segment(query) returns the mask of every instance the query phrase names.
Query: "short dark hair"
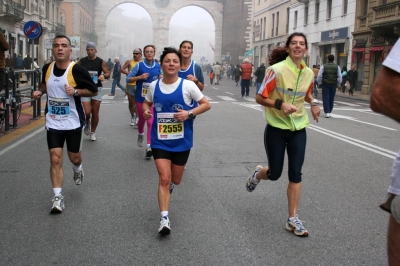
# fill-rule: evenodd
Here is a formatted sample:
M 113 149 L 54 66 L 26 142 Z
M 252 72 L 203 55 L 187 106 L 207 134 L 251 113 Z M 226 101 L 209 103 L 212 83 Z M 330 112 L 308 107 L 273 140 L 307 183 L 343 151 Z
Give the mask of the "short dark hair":
M 143 50 L 144 52 L 146 48 L 150 47 L 154 49 L 155 52 L 156 50 L 156 49 L 155 45 L 153 45 L 149 44 L 149 45 L 144 46 Z
M 192 49 L 193 49 L 193 42 L 192 42 L 188 40 L 183 40 L 185 41 L 182 41 L 179 47 L 180 50 L 182 46 L 184 43 L 189 43 L 190 44 Z
M 290 43 L 294 36 L 300 36 L 304 38 L 305 42 L 306 49 L 307 47 L 308 49 L 308 44 L 306 36 L 304 33 L 296 32 L 292 33 L 287 39 L 286 43 L 286 47 L 289 47 Z
M 329 62 L 333 62 L 334 60 L 334 55 L 330 54 L 329 56 L 328 54 L 328 60 Z
M 70 48 L 71 46 L 71 42 L 69 38 L 70 37 L 68 37 L 65 35 L 58 35 L 54 38 L 53 43 L 54 45 L 54 40 L 61 38 L 64 38 L 68 40 L 69 46 Z
M 182 56 L 181 54 L 176 48 L 172 47 L 164 47 L 164 49 L 160 57 L 160 63 L 164 62 L 163 61 L 163 60 L 167 54 L 173 53 L 177 55 L 179 58 L 181 64 L 182 60 Z

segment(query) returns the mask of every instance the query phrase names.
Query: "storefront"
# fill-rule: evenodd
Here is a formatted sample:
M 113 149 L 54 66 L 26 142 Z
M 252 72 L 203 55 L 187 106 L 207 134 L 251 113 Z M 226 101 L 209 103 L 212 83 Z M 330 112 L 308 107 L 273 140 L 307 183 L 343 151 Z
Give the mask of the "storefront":
M 363 85 L 365 70 L 364 72 L 365 64 L 365 58 L 366 46 L 368 39 L 367 37 L 363 38 L 355 38 L 353 39 L 352 58 L 352 64 L 355 64 L 358 75 L 358 78 L 355 90 L 357 91 L 361 91 Z
M 321 32 L 321 38 L 318 44 L 319 56 L 321 65 L 329 61 L 327 58 L 332 53 L 335 57 L 335 61 L 341 68 L 348 65 L 348 53 L 349 47 L 348 43 L 349 35 L 349 27 L 344 27 L 346 28 L 342 28 L 326 31 Z

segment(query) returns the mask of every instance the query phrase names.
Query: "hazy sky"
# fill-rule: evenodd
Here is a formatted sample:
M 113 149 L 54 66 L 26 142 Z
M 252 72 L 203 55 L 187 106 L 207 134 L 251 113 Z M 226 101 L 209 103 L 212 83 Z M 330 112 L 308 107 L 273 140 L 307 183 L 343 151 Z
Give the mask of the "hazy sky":
M 194 24 L 200 22 L 204 22 L 213 21 L 213 20 L 210 14 L 202 8 L 193 6 L 189 6 L 181 9 L 173 16 L 170 23 L 176 25 L 181 25 L 181 21 L 185 21 L 185 26 L 189 27 Z M 130 16 L 138 18 L 142 18 L 142 17 L 146 18 L 151 19 L 149 14 L 144 8 L 139 5 L 132 3 L 126 3 L 118 6 L 124 10 L 123 15 Z

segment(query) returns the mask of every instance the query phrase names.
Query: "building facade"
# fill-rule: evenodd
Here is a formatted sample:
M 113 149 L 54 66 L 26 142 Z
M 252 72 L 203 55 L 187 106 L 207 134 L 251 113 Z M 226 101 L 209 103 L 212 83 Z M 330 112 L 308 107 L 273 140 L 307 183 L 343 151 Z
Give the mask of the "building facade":
M 357 0 L 355 26 L 353 34 L 352 51 L 352 61 L 357 65 L 357 69 L 359 73 L 359 86 L 364 94 L 370 94 L 374 82 L 377 75 L 381 68 L 383 60 L 388 54 L 400 35 L 400 1 L 388 0 Z
M 47 40 L 54 35 L 59 34 L 65 34 L 65 28 L 62 22 L 62 18 L 60 4 L 63 0 L 0 0 L 0 24 L 3 29 L 5 29 L 5 36 L 11 47 L 11 48 L 7 53 L 19 55 L 25 57 L 28 53 L 32 57 L 37 57 L 40 67 L 50 56 L 52 52 L 45 47 L 48 46 Z M 23 30 L 26 22 L 35 21 L 40 23 L 42 27 L 42 36 L 35 41 L 29 41 Z
M 256 69 L 262 62 L 268 67 L 268 56 L 276 46 L 284 46 L 289 32 L 289 13 L 291 2 L 291 0 L 253 0 L 253 32 L 252 36 L 253 58 L 253 63 Z

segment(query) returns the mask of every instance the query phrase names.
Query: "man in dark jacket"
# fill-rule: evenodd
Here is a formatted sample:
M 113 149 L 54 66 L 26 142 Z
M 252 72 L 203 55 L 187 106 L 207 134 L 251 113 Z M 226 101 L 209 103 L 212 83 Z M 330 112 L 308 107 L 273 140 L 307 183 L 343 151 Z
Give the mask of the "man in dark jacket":
M 31 59 L 29 52 L 26 57 L 24 59 L 24 68 L 26 69 L 30 69 L 34 68 L 32 66 L 33 61 L 32 58 Z M 30 78 L 31 74 L 27 74 L 28 81 L 29 79 L 30 81 Z
M 256 87 L 257 89 L 256 94 L 259 90 L 262 82 L 263 82 L 265 75 L 266 69 L 264 63 L 261 63 L 261 64 L 257 69 L 254 74 L 256 77 Z
M 25 65 L 24 61 L 21 55 L 16 56 L 15 52 L 14 54 L 14 70 L 23 70 Z M 14 77 L 18 80 L 16 81 L 19 82 L 19 78 L 20 79 L 22 75 L 20 74 L 18 75 L 17 75 Z M 25 82 L 24 80 L 23 82 Z
M 241 73 L 239 64 L 237 64 L 237 65 L 234 69 L 233 73 L 236 84 L 237 87 L 238 85 L 238 81 L 239 83 Z
M 331 113 L 333 109 L 333 104 L 336 91 L 337 87 L 341 85 L 342 79 L 341 70 L 339 66 L 333 62 L 334 60 L 334 55 L 328 55 L 328 63 L 324 64 L 320 69 L 318 73 L 317 80 L 319 84 L 322 84 L 322 94 L 324 111 L 326 119 L 331 117 Z
M 351 68 L 347 73 L 348 80 L 350 84 L 349 96 L 350 95 L 354 96 L 353 95 L 353 93 L 356 86 L 356 84 L 358 77 L 358 73 L 356 69 L 355 69 L 356 67 L 354 63 L 351 67 Z
M 125 93 L 126 93 L 125 88 L 120 84 L 121 76 L 121 65 L 118 57 L 115 57 L 114 62 L 115 62 L 112 75 L 113 80 L 111 90 L 111 94 L 110 92 L 109 96 L 115 96 L 115 87 L 117 86 Z
M 249 97 L 249 93 L 250 87 L 251 76 L 253 69 L 252 65 L 248 62 L 250 62 L 248 58 L 247 58 L 245 59 L 244 59 L 243 63 L 240 68 L 241 74 L 241 97 L 243 98 L 244 96 Z

